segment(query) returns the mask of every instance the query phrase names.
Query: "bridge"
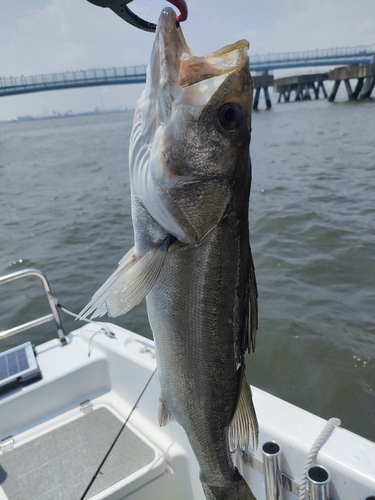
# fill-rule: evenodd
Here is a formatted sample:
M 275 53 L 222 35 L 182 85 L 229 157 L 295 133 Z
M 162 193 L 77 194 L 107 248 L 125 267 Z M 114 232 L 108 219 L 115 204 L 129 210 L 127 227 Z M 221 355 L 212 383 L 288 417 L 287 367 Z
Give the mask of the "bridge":
M 333 66 L 357 64 L 367 64 L 372 63 L 375 55 L 375 44 L 371 45 L 340 48 L 335 48 L 319 50 L 271 54 L 250 56 L 250 67 L 252 71 L 263 71 L 293 68 L 298 67 Z
M 146 65 L 136 65 L 138 66 L 104 69 L 93 69 L 32 76 L 0 77 L 0 96 L 7 96 L 32 92 L 107 85 L 144 83 L 146 78 Z M 375 44 L 371 45 L 320 50 L 249 56 L 252 74 L 258 72 L 262 73 L 272 70 L 311 66 L 333 66 L 357 64 L 369 64 L 374 60 L 375 52 Z
M 62 73 L 57 73 L 41 75 L 0 78 L 0 96 L 5 96 L 51 90 L 57 90 L 107 85 L 144 83 L 146 80 L 146 65 L 138 65 L 140 66 L 104 69 L 95 69 L 75 71 L 69 71 Z

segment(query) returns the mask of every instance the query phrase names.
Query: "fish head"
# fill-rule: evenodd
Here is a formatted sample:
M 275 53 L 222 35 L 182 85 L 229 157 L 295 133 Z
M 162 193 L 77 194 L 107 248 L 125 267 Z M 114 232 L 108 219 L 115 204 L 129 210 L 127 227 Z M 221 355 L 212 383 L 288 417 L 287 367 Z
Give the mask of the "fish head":
M 250 74 L 247 52 L 249 45 L 247 41 L 241 40 L 206 56 L 197 56 L 189 49 L 176 19 L 174 10 L 166 7 L 161 14 L 157 27 L 155 40 L 147 72 L 146 88 L 137 104 L 130 147 L 130 175 L 132 188 L 151 215 L 165 230 L 184 243 L 198 245 L 207 233 L 217 225 L 229 210 L 233 209 L 233 197 L 238 185 L 250 185 L 250 169 L 249 150 L 253 85 Z M 242 205 L 247 209 L 247 200 Z

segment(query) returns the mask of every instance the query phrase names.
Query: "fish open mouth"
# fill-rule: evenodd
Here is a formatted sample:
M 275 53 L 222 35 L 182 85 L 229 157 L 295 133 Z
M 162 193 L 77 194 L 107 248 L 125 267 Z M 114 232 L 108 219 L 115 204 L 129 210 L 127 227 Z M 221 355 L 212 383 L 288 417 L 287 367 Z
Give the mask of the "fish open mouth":
M 191 53 L 182 56 L 179 81 L 180 88 L 183 88 L 210 78 L 216 77 L 227 74 L 243 66 L 247 59 L 247 51 L 249 48 L 249 43 L 245 40 L 241 40 L 233 44 L 224 47 L 206 56 L 195 56 Z
M 169 7 L 163 10 L 160 16 L 157 28 L 156 35 L 159 39 L 158 45 L 160 52 L 161 78 L 171 89 L 171 94 L 181 98 L 180 92 L 185 90 L 182 94 L 182 100 L 193 105 L 206 104 L 209 98 L 221 84 L 229 73 L 240 70 L 248 61 L 249 42 L 245 40 L 240 40 L 232 44 L 228 45 L 205 56 L 197 56 L 188 46 L 181 29 L 176 21 L 176 15 L 173 9 Z M 190 91 L 185 91 L 193 87 Z

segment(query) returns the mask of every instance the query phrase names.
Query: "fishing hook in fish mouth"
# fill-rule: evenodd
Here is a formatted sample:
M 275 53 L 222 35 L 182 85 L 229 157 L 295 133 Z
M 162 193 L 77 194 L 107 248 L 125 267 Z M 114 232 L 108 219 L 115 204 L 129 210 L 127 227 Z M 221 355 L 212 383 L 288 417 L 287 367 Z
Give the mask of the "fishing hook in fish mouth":
M 157 25 L 144 20 L 135 14 L 128 8 L 127 4 L 134 0 L 87 0 L 93 4 L 105 8 L 109 8 L 128 23 L 144 31 L 155 32 Z M 185 0 L 166 0 L 179 9 L 180 14 L 176 19 L 177 23 L 185 21 L 187 19 L 188 11 L 187 5 Z

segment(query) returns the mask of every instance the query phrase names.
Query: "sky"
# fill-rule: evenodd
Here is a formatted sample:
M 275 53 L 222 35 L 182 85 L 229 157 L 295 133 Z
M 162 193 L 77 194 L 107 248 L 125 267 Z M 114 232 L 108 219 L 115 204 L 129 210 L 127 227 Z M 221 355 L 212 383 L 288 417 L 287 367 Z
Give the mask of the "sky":
M 0 0 L 0 77 L 37 75 L 48 73 L 99 68 L 121 67 L 148 63 L 154 34 L 141 31 L 126 23 L 110 10 L 97 7 L 84 0 Z M 252 55 L 272 53 L 375 44 L 375 0 L 262 0 L 186 0 L 189 8 L 189 16 L 182 26 L 187 43 L 200 56 L 243 38 L 250 41 L 250 62 Z M 16 96 L 0 97 L 0 120 L 8 120 L 27 115 L 40 116 L 71 112 L 77 113 L 95 110 L 133 108 L 142 91 L 143 85 L 137 84 L 43 92 Z M 168 4 L 166 0 L 133 0 L 128 6 L 142 18 L 156 23 L 160 12 Z

